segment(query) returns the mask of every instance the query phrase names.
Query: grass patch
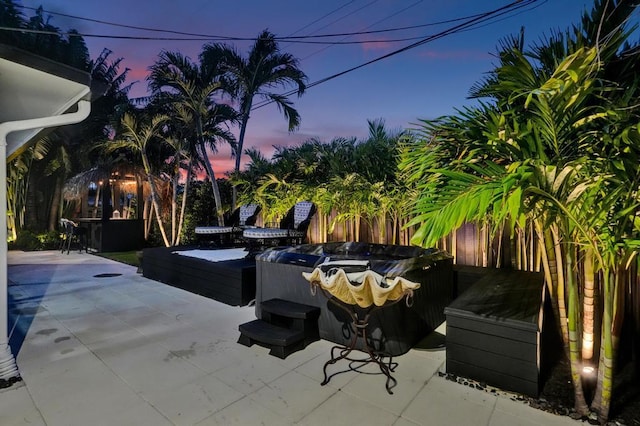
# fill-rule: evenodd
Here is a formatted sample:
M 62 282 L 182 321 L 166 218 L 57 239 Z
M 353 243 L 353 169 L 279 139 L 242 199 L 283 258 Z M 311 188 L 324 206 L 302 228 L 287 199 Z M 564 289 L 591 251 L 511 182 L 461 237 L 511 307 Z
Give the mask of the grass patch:
M 133 266 L 138 267 L 140 266 L 140 260 L 137 254 L 138 250 L 131 250 L 133 251 L 119 252 L 108 252 L 94 253 L 97 255 L 103 257 Z

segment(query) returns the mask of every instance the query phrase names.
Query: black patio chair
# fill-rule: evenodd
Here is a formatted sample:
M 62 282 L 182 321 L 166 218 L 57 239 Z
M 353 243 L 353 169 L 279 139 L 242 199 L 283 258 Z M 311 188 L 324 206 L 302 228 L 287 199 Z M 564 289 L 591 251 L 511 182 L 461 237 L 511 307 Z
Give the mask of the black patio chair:
M 316 207 L 314 203 L 307 201 L 303 201 L 295 204 L 287 213 L 280 223 L 278 228 L 272 228 L 268 227 L 260 228 L 257 227 L 244 229 L 242 236 L 244 240 L 247 241 L 250 254 L 254 255 L 266 246 L 289 245 L 295 245 L 302 244 L 305 240 L 310 222 L 316 211 Z
M 230 216 L 225 219 L 226 226 L 200 226 L 195 228 L 195 233 L 199 241 L 222 246 L 229 245 L 238 237 L 242 235 L 242 231 L 247 228 L 255 225 L 259 213 L 262 208 L 256 204 L 248 204 L 241 206 L 234 210 Z
M 87 234 L 87 229 L 81 226 L 70 220 L 65 218 L 61 218 L 60 221 L 61 230 L 62 234 L 60 247 L 61 253 L 67 252 L 69 255 L 71 246 L 74 243 L 78 245 L 79 252 L 82 252 L 83 248 L 88 253 Z

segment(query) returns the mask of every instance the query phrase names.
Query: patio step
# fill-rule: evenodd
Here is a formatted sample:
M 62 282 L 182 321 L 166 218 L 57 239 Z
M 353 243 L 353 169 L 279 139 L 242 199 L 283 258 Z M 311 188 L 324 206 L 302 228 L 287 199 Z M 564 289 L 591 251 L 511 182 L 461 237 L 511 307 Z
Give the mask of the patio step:
M 320 313 L 320 309 L 316 307 L 279 299 L 270 299 L 261 303 L 262 312 L 267 312 L 274 315 L 297 319 L 317 319 Z
M 257 344 L 270 349 L 270 354 L 284 359 L 293 352 L 303 349 L 310 343 L 319 339 L 318 325 L 317 321 L 320 314 L 319 308 L 278 299 L 272 299 L 261 303 L 262 318 L 240 325 L 239 330 L 241 334 L 238 343 L 248 346 Z

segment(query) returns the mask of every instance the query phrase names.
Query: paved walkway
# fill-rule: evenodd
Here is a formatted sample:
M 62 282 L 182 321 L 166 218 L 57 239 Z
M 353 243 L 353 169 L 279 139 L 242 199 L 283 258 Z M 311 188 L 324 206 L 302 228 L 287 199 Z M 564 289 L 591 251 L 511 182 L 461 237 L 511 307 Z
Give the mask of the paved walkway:
M 533 409 L 506 396 L 480 391 L 446 380 L 437 374 L 444 369 L 445 354 L 443 350 L 414 349 L 397 359 L 399 365 L 395 373 L 398 383 L 392 396 L 386 393 L 383 376 L 349 372 L 335 376 L 326 386 L 321 386 L 322 372 L 331 344 L 325 341 L 316 342 L 283 360 L 268 355 L 268 351 L 258 346 L 248 348 L 237 343 L 238 325 L 255 318 L 253 308 L 228 306 L 142 277 L 135 268 L 88 254 L 49 252 L 9 252 L 9 290 L 12 318 L 18 320 L 11 337 L 13 346 L 20 346 L 17 361 L 24 382 L 0 392 L 0 425 L 156 426 L 169 425 L 412 425 L 488 425 L 492 426 L 577 425 L 575 421 Z

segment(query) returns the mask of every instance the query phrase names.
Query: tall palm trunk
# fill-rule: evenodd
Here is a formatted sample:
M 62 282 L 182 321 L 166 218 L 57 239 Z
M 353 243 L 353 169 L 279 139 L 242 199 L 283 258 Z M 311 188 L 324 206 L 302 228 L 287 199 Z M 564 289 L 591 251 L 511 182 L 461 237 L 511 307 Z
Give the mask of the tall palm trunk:
M 200 154 L 203 160 L 207 174 L 211 182 L 212 189 L 214 197 L 216 212 L 218 219 L 218 224 L 223 227 L 224 224 L 224 217 L 223 213 L 221 197 L 219 188 L 215 174 L 213 168 L 206 152 L 206 148 L 203 144 L 199 144 Z
M 144 211 L 143 215 L 143 219 L 145 224 L 145 231 L 144 235 L 146 240 L 148 239 L 150 234 L 153 217 L 153 204 L 148 200 L 150 199 L 145 199 L 143 207 Z
M 159 202 L 158 192 L 154 181 L 151 174 L 151 169 L 149 160 L 143 149 L 141 152 L 143 162 L 143 166 L 149 183 L 151 195 L 152 205 L 155 212 L 157 223 L 162 236 L 165 247 L 169 247 L 170 243 L 165 230 L 163 221 L 161 215 L 161 210 Z
M 560 282 L 562 275 L 558 273 L 558 262 L 554 245 L 553 235 L 548 228 L 543 229 L 543 225 L 539 219 L 535 223 L 536 231 L 541 248 L 542 263 L 545 279 L 551 302 L 553 311 L 555 313 L 554 318 L 557 328 L 560 332 L 566 349 L 568 343 L 568 333 L 566 317 L 566 311 L 561 306 L 561 302 L 564 307 L 564 292 L 559 289 L 565 284 Z M 561 299 L 559 293 L 563 295 Z
M 569 342 L 569 357 L 572 379 L 574 390 L 574 407 L 577 413 L 581 416 L 588 415 L 589 409 L 585 397 L 582 382 L 582 367 L 579 337 L 580 337 L 579 328 L 579 298 L 577 286 L 576 274 L 574 270 L 575 266 L 575 251 L 573 247 L 568 247 L 565 251 L 566 259 L 566 266 L 568 298 L 568 320 Z
M 246 107 L 244 108 L 241 120 L 241 124 L 239 136 L 237 143 L 235 161 L 234 171 L 239 173 L 240 169 L 241 159 L 243 148 L 244 140 L 246 132 L 247 125 L 250 117 L 250 112 L 252 104 L 251 99 Z M 232 210 L 236 209 L 237 197 L 237 187 L 235 184 L 232 189 Z
M 63 175 L 58 175 L 55 180 L 54 187 L 54 192 L 52 198 L 51 205 L 49 211 L 47 228 L 49 231 L 53 231 L 57 229 L 57 225 L 61 209 L 62 197 Z
M 149 175 L 148 180 L 150 187 L 152 204 L 156 218 L 156 219 L 165 247 L 169 247 L 170 243 L 165 230 L 163 221 L 161 215 L 161 211 L 159 203 L 157 189 L 151 175 Z
M 614 356 L 617 351 L 624 315 L 624 308 L 626 273 L 621 263 L 612 271 L 605 271 L 603 279 L 603 313 L 600 354 L 596 391 L 592 405 L 592 409 L 598 413 L 599 420 L 604 424 L 609 416 L 611 398 L 613 387 Z
M 560 322 L 560 327 L 562 334 L 565 348 L 568 348 L 569 342 L 569 333 L 567 325 L 568 317 L 566 306 L 565 291 L 565 276 L 562 262 L 563 256 L 560 238 L 558 232 L 557 225 L 551 225 L 550 232 L 545 231 L 546 236 L 545 243 L 547 246 L 550 268 L 551 266 L 551 275 L 556 277 L 553 282 L 556 283 L 557 306 L 558 318 Z
M 584 259 L 583 264 L 584 272 L 583 308 L 582 343 L 582 353 L 583 363 L 592 365 L 594 352 L 595 306 L 596 295 L 594 266 L 593 261 L 593 252 L 591 248 L 586 248 L 584 255 Z
M 187 173 L 185 183 L 183 190 L 183 196 L 181 201 L 181 205 L 180 214 L 175 245 L 179 245 L 181 237 L 187 203 L 187 196 L 189 189 L 189 184 L 191 179 L 192 173 L 192 162 L 190 161 L 188 162 Z
M 205 166 L 205 169 L 211 182 L 212 188 L 218 220 L 218 226 L 224 226 L 224 217 L 220 192 L 214 170 L 206 150 L 206 148 L 203 137 L 203 128 L 202 117 L 198 116 L 196 120 L 196 134 L 198 143 L 196 149 L 196 150 L 200 149 L 200 157 Z
M 96 190 L 96 194 L 94 200 L 94 206 L 92 210 L 91 216 L 92 218 L 96 218 L 98 213 L 98 203 L 101 198 L 99 198 L 103 195 L 101 193 L 102 185 L 98 185 Z M 147 236 L 148 235 L 145 235 L 145 240 Z
M 178 194 L 179 174 L 175 172 L 172 178 L 172 187 L 171 210 L 171 245 L 174 246 L 176 245 L 177 235 L 177 200 Z
M 615 278 L 613 272 L 606 269 L 603 273 L 603 284 L 602 288 L 603 304 L 603 312 L 601 338 L 600 356 L 598 370 L 598 376 L 596 388 L 596 393 L 591 407 L 597 412 L 600 420 L 607 419 L 609 410 L 612 389 L 613 373 L 613 355 L 614 351 L 612 334 L 613 316 L 613 289 Z

